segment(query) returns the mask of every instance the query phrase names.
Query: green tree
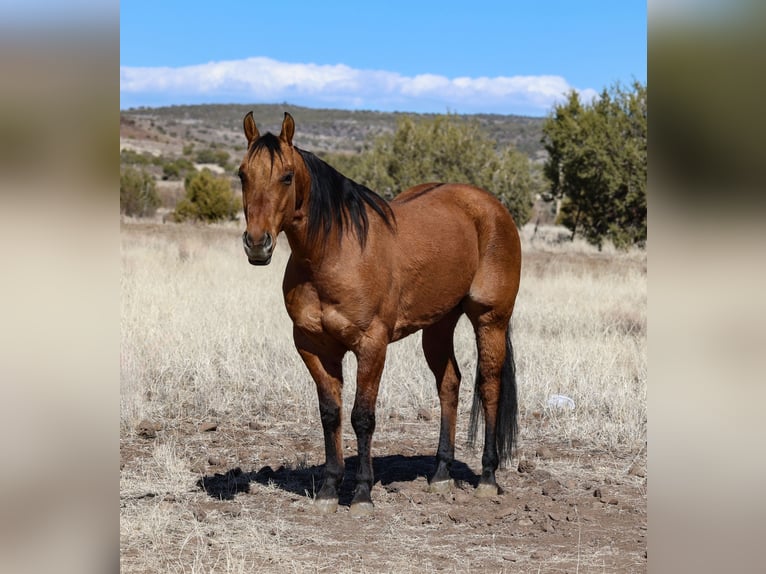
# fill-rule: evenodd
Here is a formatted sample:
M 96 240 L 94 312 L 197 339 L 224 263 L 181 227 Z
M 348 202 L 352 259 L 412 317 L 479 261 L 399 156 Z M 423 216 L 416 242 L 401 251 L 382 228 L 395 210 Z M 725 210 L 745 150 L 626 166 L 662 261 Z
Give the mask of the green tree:
M 473 184 L 491 191 L 508 207 L 519 227 L 528 220 L 531 211 L 530 166 L 527 156 L 510 147 L 497 153 L 495 142 L 487 136 L 475 122 L 462 120 L 454 115 L 441 115 L 431 119 L 416 121 L 410 117 L 401 118 L 394 133 L 378 137 L 370 149 L 363 152 L 359 161 L 352 165 L 354 172 L 346 174 L 390 199 L 408 187 L 424 182 L 435 181 Z
M 185 180 L 186 197 L 178 203 L 174 212 L 175 221 L 195 220 L 207 222 L 212 222 L 229 219 L 235 219 L 241 205 L 232 190 L 230 179 L 226 177 L 217 177 L 209 170 L 205 170 L 188 175 Z
M 135 216 L 153 216 L 160 204 L 160 200 L 156 188 L 156 183 L 153 176 L 146 171 L 128 167 L 120 172 L 120 212 L 126 215 Z
M 231 167 L 229 163 L 230 156 L 228 152 L 219 149 L 205 148 L 196 152 L 195 160 L 197 163 L 216 164 L 229 171 Z
M 629 91 L 618 85 L 605 89 L 592 104 L 583 104 L 574 90 L 569 94 L 566 102 L 556 106 L 543 127 L 543 141 L 549 157 L 544 167 L 545 176 L 550 180 L 553 194 L 563 200 L 559 221 L 571 230 L 573 239 L 580 232 L 588 241 L 601 247 L 605 240 L 610 240 L 618 247 L 645 243 L 647 234 L 646 219 L 647 126 L 646 87 L 636 82 Z

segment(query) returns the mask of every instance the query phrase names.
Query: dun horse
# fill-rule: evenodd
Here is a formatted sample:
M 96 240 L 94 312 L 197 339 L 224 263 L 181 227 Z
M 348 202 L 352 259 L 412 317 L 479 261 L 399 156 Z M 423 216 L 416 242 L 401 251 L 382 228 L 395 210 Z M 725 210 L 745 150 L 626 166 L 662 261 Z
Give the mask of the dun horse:
M 355 354 L 358 364 L 356 394 L 350 421 L 357 436 L 359 461 L 351 510 L 354 515 L 372 513 L 373 468 L 371 454 L 377 396 L 388 344 L 422 329 L 422 350 L 436 381 L 441 408 L 441 422 L 434 474 L 429 481 L 432 490 L 449 490 L 451 465 L 454 459 L 456 419 L 461 376 L 454 353 L 453 332 L 461 314 L 469 316 L 477 338 L 478 361 L 469 437 L 472 443 L 481 414 L 484 418 L 484 444 L 481 475 L 475 496 L 495 496 L 498 492 L 495 474 L 500 460 L 510 458 L 516 431 L 517 404 L 515 374 L 509 324 L 519 286 L 521 258 L 520 241 L 512 216 L 497 199 L 483 189 L 461 184 L 427 183 L 406 190 L 389 203 L 367 188 L 348 179 L 318 157 L 293 145 L 294 119 L 286 112 L 279 136 L 259 133 L 251 112 L 243 119 L 248 148 L 239 170 L 246 223 L 242 241 L 250 264 L 269 264 L 280 232 L 284 232 L 292 252 L 282 281 L 285 304 L 293 323 L 294 343 L 316 384 L 326 455 L 323 481 L 314 504 L 321 513 L 334 512 L 338 507 L 339 489 L 344 473 L 341 426 L 343 373 L 341 360 L 348 350 Z

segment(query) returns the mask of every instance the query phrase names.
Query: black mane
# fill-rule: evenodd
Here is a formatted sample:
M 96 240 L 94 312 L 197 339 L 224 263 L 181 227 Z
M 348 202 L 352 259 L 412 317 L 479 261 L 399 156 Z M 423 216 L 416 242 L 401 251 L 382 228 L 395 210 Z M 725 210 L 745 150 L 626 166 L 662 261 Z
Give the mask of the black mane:
M 341 237 L 345 228 L 352 226 L 361 246 L 365 246 L 369 226 L 369 222 L 365 206 L 368 206 L 381 217 L 388 227 L 393 228 L 394 214 L 389 205 L 384 199 L 368 188 L 348 178 L 310 152 L 295 148 L 301 155 L 311 178 L 311 186 L 308 209 L 308 239 L 311 243 L 319 238 L 321 232 L 325 237 L 336 226 Z
M 255 140 L 252 144 L 249 150 L 249 155 L 253 155 L 262 149 L 266 149 L 269 153 L 272 164 L 274 163 L 275 155 L 281 157 L 281 146 L 279 138 L 270 132 L 268 132 Z

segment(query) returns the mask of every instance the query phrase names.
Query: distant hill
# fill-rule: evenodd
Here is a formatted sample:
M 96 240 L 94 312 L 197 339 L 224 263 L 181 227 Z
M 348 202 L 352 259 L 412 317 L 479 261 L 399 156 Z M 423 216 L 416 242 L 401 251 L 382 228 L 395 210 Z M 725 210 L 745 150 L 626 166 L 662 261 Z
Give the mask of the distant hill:
M 394 131 L 398 118 L 406 115 L 425 118 L 435 114 L 420 114 L 307 108 L 286 104 L 181 105 L 155 108 L 132 108 L 120 112 L 120 130 L 121 148 L 143 149 L 159 155 L 180 155 L 183 147 L 193 143 L 198 147 L 212 146 L 226 150 L 236 157 L 244 152 L 244 138 L 242 130 L 242 119 L 248 111 L 252 110 L 261 133 L 268 131 L 279 133 L 284 112 L 289 111 L 296 120 L 295 143 L 305 149 L 316 152 L 357 153 L 381 134 Z M 541 143 L 543 119 L 511 115 L 477 114 L 458 116 L 467 120 L 475 120 L 501 148 L 511 144 L 534 160 L 542 160 L 546 155 Z

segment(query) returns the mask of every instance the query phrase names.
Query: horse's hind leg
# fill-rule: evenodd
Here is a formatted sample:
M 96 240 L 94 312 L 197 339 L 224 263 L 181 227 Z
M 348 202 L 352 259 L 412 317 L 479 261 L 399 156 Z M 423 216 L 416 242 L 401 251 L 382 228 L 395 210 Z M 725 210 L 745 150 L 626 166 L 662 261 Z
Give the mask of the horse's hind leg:
M 436 457 L 436 470 L 429 482 L 431 491 L 441 492 L 449 489 L 451 482 L 450 472 L 454 458 L 457 409 L 461 376 L 455 355 L 453 339 L 455 326 L 462 312 L 455 310 L 438 322 L 423 330 L 422 343 L 424 354 L 429 367 L 435 377 L 441 408 L 441 420 L 439 440 Z
M 478 356 L 477 381 L 476 390 L 479 394 L 483 408 L 485 427 L 484 447 L 482 459 L 482 473 L 476 493 L 478 497 L 493 496 L 498 493 L 498 487 L 496 482 L 495 473 L 499 465 L 499 458 L 497 444 L 498 416 L 501 394 L 501 373 L 506 357 L 506 330 L 508 321 L 505 317 L 502 321 L 494 321 L 490 323 L 485 323 L 480 319 L 475 325 L 477 340 Z

